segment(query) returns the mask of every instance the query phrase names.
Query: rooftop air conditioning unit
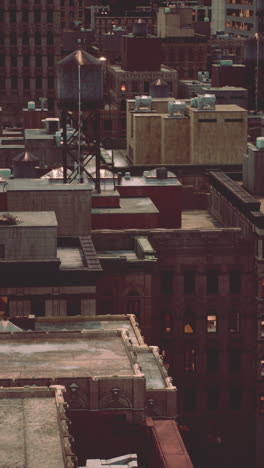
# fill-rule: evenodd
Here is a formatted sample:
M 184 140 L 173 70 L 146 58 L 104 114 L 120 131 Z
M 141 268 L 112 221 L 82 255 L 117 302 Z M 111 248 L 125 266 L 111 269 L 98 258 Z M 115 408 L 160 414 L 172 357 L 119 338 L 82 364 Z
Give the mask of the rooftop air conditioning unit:
M 233 60 L 227 59 L 225 60 L 220 60 L 219 64 L 221 65 L 219 66 L 232 66 L 233 64 Z
M 206 110 L 208 111 L 215 110 L 216 96 L 211 94 L 207 94 L 203 95 L 198 95 L 197 102 L 198 100 L 198 110 Z
M 170 101 L 172 102 L 168 102 L 168 109 L 169 117 L 177 118 L 181 118 L 185 116 L 186 104 L 185 102 L 177 101 Z
M 35 102 L 33 101 L 28 101 L 28 102 L 27 106 L 28 110 L 35 110 L 36 106 Z
M 59 129 L 59 119 L 57 118 L 46 118 L 45 120 L 46 130 L 48 134 L 55 134 Z
M 196 97 L 192 98 L 191 97 L 190 103 L 191 107 L 198 108 L 198 98 Z
M 151 112 L 152 98 L 151 96 L 146 96 L 142 95 L 144 96 L 136 96 L 135 99 L 135 111 Z
M 260 150 L 264 150 L 264 137 L 257 137 L 256 142 L 256 148 Z

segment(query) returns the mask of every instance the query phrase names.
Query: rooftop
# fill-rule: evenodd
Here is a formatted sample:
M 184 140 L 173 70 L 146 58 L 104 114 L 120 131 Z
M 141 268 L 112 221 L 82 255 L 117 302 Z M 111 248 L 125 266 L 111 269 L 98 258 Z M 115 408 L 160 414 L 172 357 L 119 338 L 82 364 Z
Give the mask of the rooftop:
M 12 210 L 12 215 L 17 219 L 17 223 L 10 225 L 4 224 L 0 224 L 0 229 L 8 228 L 13 227 L 19 228 L 30 227 L 57 227 L 58 224 L 55 213 L 51 211 L 39 211 L 35 212 L 31 211 L 23 212 L 24 211 L 18 212 L 13 212 Z M 6 212 L 0 212 L 0 217 L 6 215 Z
M 0 334 L 0 379 L 25 379 L 46 378 L 57 379 L 70 377 L 79 378 L 106 378 L 114 376 L 123 377 L 121 376 L 132 377 L 138 375 L 136 361 L 140 366 L 141 372 L 146 376 L 146 389 L 165 389 L 167 385 L 166 376 L 161 370 L 161 366 L 154 347 L 140 346 L 135 347 L 128 342 L 128 337 L 125 331 L 117 328 L 113 330 L 100 330 L 41 332 L 37 332 L 7 333 Z
M 92 209 L 92 214 L 101 214 L 110 213 L 121 214 L 134 213 L 138 214 L 147 213 L 159 213 L 159 211 L 153 203 L 150 198 L 146 197 L 140 197 L 134 198 L 120 198 L 120 208 L 96 208 Z
M 86 191 L 91 190 L 89 184 L 70 184 L 52 183 L 47 179 L 29 179 L 24 178 L 24 179 L 8 179 L 7 191 L 66 191 Z
M 17 467 L 35 468 L 39 467 L 60 468 L 65 468 L 69 466 L 66 461 L 67 457 L 65 452 L 68 441 L 63 436 L 61 422 L 58 410 L 58 405 L 63 402 L 63 397 L 59 397 L 54 390 L 43 387 L 39 387 L 38 389 L 34 388 L 4 388 L 0 388 L 0 409 L 1 413 L 0 432 L 1 460 L 1 466 L 6 468 Z
M 218 229 L 224 226 L 206 210 L 186 210 L 182 212 L 182 224 L 181 229 L 186 230 L 194 229 L 201 230 L 207 230 Z

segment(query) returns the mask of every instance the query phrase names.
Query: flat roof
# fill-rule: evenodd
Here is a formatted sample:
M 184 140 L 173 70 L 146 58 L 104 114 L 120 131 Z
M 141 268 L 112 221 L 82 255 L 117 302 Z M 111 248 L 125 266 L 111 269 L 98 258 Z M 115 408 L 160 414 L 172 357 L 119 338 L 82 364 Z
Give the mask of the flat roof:
M 147 71 L 137 71 L 135 72 L 137 75 L 144 74 L 142 75 L 150 74 L 154 75 L 161 72 L 173 73 L 177 74 L 177 70 L 163 64 L 162 63 L 159 70 Z M 112 65 L 108 68 L 111 70 L 111 69 L 115 71 L 116 73 L 125 74 L 129 73 L 130 75 L 132 72 L 132 78 L 133 76 L 133 72 L 126 70 L 125 70 L 120 66 L 122 65 Z M 154 77 L 153 80 L 155 79 Z
M 0 389 L 0 407 L 1 417 L 0 428 L 1 466 L 6 468 L 17 467 L 36 468 L 40 467 L 59 468 L 65 468 L 65 452 L 58 414 L 56 401 L 54 392 L 47 389 L 44 391 L 42 386 L 42 389 L 28 389 L 22 388 L 4 389 Z
M 83 184 L 64 184 L 60 183 L 52 182 L 48 179 L 29 179 L 23 178 L 25 179 L 9 179 L 7 186 L 7 191 L 31 191 L 29 192 L 36 191 L 91 191 L 90 185 L 85 183 Z
M 7 225 L 9 224 L 0 224 L 0 229 L 6 228 L 10 228 L 39 227 L 57 227 L 58 225 L 57 219 L 54 211 L 28 211 L 26 212 L 22 211 L 19 212 L 8 212 L 13 216 L 17 218 L 17 224 Z M 7 214 L 7 212 L 0 212 L 0 216 Z
M 84 267 L 84 264 L 82 252 L 80 248 L 76 247 L 58 247 L 57 250 L 57 257 L 60 259 L 61 263 L 61 267 L 64 269 L 70 269 L 79 268 L 77 269 Z
M 39 129 L 25 129 L 24 132 L 25 136 L 25 140 L 33 139 L 40 140 L 44 140 L 42 139 L 49 140 L 54 140 L 54 146 L 55 146 L 55 141 L 54 139 L 55 135 L 56 134 L 48 134 L 46 129 L 45 128 L 41 129 L 43 128 Z
M 214 229 L 218 229 L 223 227 L 223 225 L 206 210 L 186 210 L 182 212 L 182 222 L 181 229 L 185 230 L 196 229 L 200 230 L 207 229 L 211 230 Z
M 139 214 L 146 213 L 150 213 L 154 214 L 159 213 L 159 211 L 149 197 L 140 197 L 134 198 L 120 198 L 120 208 L 92 208 L 92 214 L 106 214 L 104 213 L 119 214 L 134 213 Z
M 187 105 L 187 109 L 192 111 L 193 112 L 207 114 L 205 113 L 224 112 L 242 112 L 248 114 L 248 112 L 246 109 L 239 106 L 235 104 L 216 104 L 215 107 L 215 109 L 209 110 L 201 110 L 197 108 L 192 107 L 189 105 Z M 208 94 L 210 94 L 209 91 Z
M 138 361 L 145 376 L 147 389 L 161 389 L 167 386 L 154 353 L 151 348 L 145 346 L 141 349 L 137 347 L 128 350 L 126 342 L 128 338 L 123 330 L 95 331 L 90 330 L 75 332 L 77 331 L 36 332 L 5 333 L 0 334 L 0 379 L 25 379 L 48 378 L 57 379 L 69 377 L 78 378 L 85 378 L 118 376 L 119 377 L 126 376 L 131 377 L 135 375 L 135 370 L 132 364 L 132 353 L 136 351 Z

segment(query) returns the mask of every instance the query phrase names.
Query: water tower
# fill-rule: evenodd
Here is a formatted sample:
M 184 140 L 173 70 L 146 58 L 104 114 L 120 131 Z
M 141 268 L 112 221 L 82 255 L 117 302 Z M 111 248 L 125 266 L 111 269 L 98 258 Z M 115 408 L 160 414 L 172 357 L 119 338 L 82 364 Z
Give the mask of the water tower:
M 95 183 L 95 187 L 98 192 L 100 191 L 100 125 L 99 110 L 103 102 L 103 74 L 102 63 L 97 59 L 80 48 L 65 57 L 57 64 L 58 72 L 57 97 L 58 105 L 61 110 L 62 116 L 63 140 L 64 151 L 63 164 L 63 175 L 64 183 L 69 182 L 77 177 L 82 184 L 84 174 Z M 76 168 L 72 173 L 71 177 L 67 179 L 67 155 L 70 155 L 75 164 Z M 95 158 L 96 164 L 96 178 L 92 177 L 85 165 L 93 158 Z M 67 123 L 69 119 L 73 121 L 73 125 L 75 132 L 67 139 Z

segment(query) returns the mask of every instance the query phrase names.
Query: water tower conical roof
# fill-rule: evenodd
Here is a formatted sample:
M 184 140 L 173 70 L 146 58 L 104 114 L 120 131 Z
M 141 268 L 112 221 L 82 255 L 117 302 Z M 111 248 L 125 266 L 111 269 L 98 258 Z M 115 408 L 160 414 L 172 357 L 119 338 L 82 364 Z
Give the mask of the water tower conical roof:
M 12 159 L 14 160 L 12 161 L 21 162 L 35 162 L 39 161 L 39 158 L 35 157 L 33 154 L 28 152 L 29 151 L 25 151 L 21 153 Z
M 58 63 L 59 66 L 69 66 L 69 67 L 81 65 L 85 65 L 86 67 L 90 67 L 92 68 L 97 67 L 101 67 L 101 62 L 93 56 L 82 49 L 80 48 L 74 51 L 70 54 L 65 57 L 61 60 Z

